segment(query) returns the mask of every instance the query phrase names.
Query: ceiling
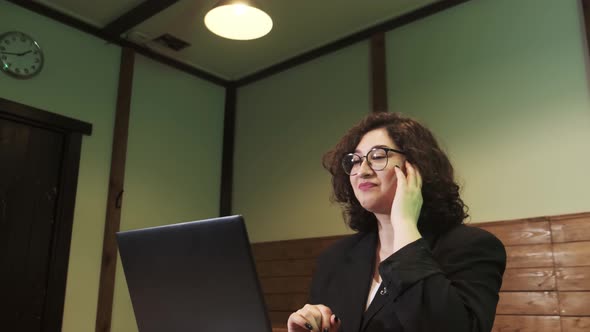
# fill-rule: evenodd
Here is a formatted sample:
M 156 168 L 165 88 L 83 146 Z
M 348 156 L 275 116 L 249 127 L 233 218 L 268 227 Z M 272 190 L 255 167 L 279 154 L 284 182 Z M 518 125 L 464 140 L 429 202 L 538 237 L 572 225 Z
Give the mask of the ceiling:
M 99 29 L 112 28 L 114 24 L 110 24 L 127 13 L 127 18 L 119 20 L 124 22 L 122 31 L 115 30 L 121 37 L 190 66 L 229 81 L 233 81 L 334 41 L 438 1 L 433 0 L 258 0 L 258 4 L 273 18 L 273 29 L 268 35 L 256 40 L 246 41 L 233 41 L 216 36 L 205 27 L 203 20 L 206 13 L 219 0 L 182 0 L 178 1 L 152 0 L 113 0 L 91 1 L 67 0 L 36 0 L 34 2 L 84 22 Z M 167 33 L 192 45 L 180 51 L 171 50 L 152 40 Z M 130 17 L 132 13 L 145 13 L 134 16 L 144 20 L 136 23 Z M 155 15 L 145 18 L 146 12 Z

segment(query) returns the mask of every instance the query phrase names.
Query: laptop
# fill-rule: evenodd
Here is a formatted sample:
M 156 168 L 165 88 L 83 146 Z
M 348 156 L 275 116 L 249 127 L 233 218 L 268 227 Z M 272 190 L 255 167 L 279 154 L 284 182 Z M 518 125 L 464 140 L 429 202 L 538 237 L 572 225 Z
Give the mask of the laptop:
M 223 217 L 121 232 L 116 233 L 123 267 L 128 286 L 138 327 L 140 332 L 193 331 L 216 332 L 272 332 L 258 279 L 243 218 L 239 216 Z

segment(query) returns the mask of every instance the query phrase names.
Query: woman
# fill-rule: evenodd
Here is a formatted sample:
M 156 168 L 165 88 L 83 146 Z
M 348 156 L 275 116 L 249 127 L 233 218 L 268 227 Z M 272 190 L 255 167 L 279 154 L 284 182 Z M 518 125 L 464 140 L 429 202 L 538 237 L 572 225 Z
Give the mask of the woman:
M 348 131 L 335 148 L 324 156 L 324 165 L 331 173 L 335 201 L 342 204 L 348 225 L 357 233 L 336 243 L 320 256 L 310 290 L 310 303 L 291 315 L 288 321 L 288 332 L 315 331 L 319 332 L 436 331 L 491 331 L 506 261 L 505 251 L 501 242 L 491 234 L 481 229 L 463 225 L 467 209 L 459 195 L 459 186 L 454 182 L 452 166 L 430 131 L 416 121 L 395 113 L 376 113 L 368 116 Z

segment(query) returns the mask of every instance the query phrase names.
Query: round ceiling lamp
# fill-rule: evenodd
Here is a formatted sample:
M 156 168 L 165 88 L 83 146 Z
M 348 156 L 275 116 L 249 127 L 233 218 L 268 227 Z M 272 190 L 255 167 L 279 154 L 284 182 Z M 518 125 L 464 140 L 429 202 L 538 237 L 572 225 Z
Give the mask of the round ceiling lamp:
M 237 40 L 250 40 L 259 38 L 269 33 L 272 28 L 273 24 L 271 17 L 259 7 L 254 5 L 253 1 L 243 0 L 221 0 L 206 14 L 204 21 L 207 28 L 215 34 L 225 38 Z

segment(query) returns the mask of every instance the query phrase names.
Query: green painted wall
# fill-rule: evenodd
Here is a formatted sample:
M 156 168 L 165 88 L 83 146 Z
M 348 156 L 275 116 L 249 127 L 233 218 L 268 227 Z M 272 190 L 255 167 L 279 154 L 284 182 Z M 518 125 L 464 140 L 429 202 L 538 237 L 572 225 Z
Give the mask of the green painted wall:
M 471 209 L 472 221 L 476 222 L 590 211 L 590 186 L 588 145 L 590 141 L 590 106 L 583 23 L 578 1 L 574 0 L 474 0 L 386 34 L 390 109 L 416 116 L 432 128 L 449 152 L 460 180 L 464 185 L 463 197 Z
M 234 174 L 233 212 L 245 215 L 251 241 L 255 242 L 320 236 L 347 232 L 342 220 L 339 207 L 330 203 L 330 177 L 321 164 L 322 154 L 333 147 L 344 131 L 370 111 L 368 42 L 362 42 L 345 49 L 270 77 L 239 89 L 237 96 L 236 135 Z
M 37 38 L 45 52 L 46 64 L 41 75 L 29 80 L 17 80 L 0 73 L 1 97 L 94 124 L 92 136 L 84 137 L 83 143 L 72 239 L 62 332 L 93 331 L 95 326 L 103 235 L 110 167 L 110 160 L 119 70 L 120 48 L 6 2 L 0 2 L 0 31 L 21 30 Z M 219 207 L 224 100 L 225 89 L 149 60 L 138 55 L 135 65 L 127 160 L 124 203 L 120 228 L 124 230 L 217 216 Z M 137 331 L 136 325 L 120 262 L 117 271 L 112 331 Z
M 225 101 L 225 89 L 137 55 L 134 72 L 133 94 L 132 98 L 125 183 L 124 205 L 121 218 L 121 230 L 127 230 L 213 217 L 218 216 L 219 206 L 224 105 Z M 119 259 L 113 309 L 112 332 L 138 331 L 122 267 Z
M 89 35 L 23 9 L 1 0 L 0 5 L 0 31 L 20 30 L 36 37 L 45 53 L 45 67 L 39 75 L 29 80 L 16 80 L 0 72 L 0 97 L 91 123 L 93 127 L 93 135 L 83 138 L 69 265 L 63 323 L 63 332 L 93 331 L 95 323 L 103 235 L 106 207 L 114 117 L 120 56 L 120 48 L 106 43 Z

